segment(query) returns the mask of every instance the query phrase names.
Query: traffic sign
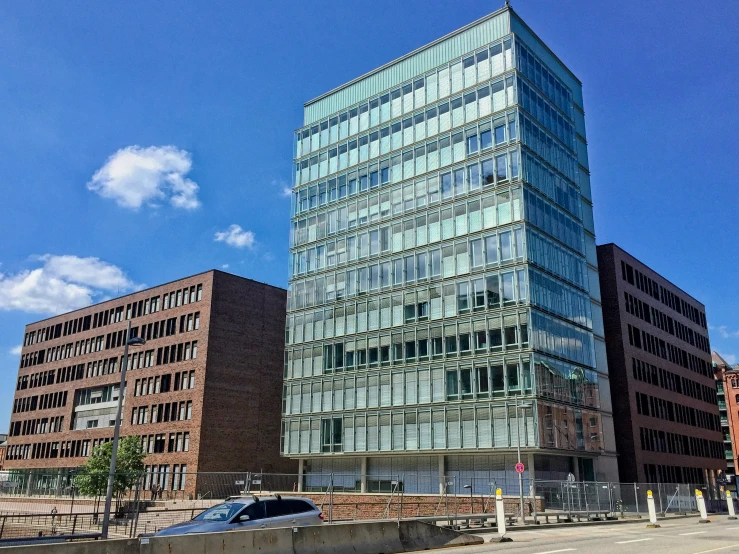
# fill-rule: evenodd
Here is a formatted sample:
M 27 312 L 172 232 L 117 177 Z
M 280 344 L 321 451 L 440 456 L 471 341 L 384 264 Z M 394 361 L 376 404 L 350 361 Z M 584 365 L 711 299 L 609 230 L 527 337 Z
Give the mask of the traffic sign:
M 516 462 L 515 468 L 516 472 L 520 474 L 524 472 L 525 468 L 524 464 L 520 462 L 518 462 L 517 464 Z

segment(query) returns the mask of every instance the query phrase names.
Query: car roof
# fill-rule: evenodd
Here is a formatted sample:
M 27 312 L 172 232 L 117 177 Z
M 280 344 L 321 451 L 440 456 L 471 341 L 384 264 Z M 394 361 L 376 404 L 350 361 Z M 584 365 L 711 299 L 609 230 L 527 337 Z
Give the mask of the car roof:
M 230 497 L 224 502 L 229 502 L 238 503 L 246 505 L 256 501 L 279 500 L 296 500 L 305 501 L 313 505 L 313 502 L 308 498 L 303 497 L 287 496 L 282 496 L 272 496 L 258 497 L 254 496 L 234 497 Z

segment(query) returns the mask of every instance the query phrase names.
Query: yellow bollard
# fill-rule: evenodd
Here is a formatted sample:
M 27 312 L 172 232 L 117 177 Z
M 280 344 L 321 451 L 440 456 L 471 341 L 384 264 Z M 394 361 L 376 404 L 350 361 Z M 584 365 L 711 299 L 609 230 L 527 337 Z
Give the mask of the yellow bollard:
M 660 526 L 657 522 L 656 510 L 655 506 L 655 502 L 652 491 L 648 489 L 647 494 L 647 501 L 649 517 L 650 522 L 647 526 L 647 528 L 660 528 Z
M 711 521 L 707 517 L 707 513 L 706 509 L 705 500 L 702 493 L 703 492 L 696 488 L 695 493 L 697 505 L 701 517 L 698 523 L 707 523 Z
M 489 542 L 511 542 L 512 538 L 505 537 L 506 531 L 506 526 L 505 511 L 502 493 L 502 491 L 499 487 L 496 491 L 496 496 L 495 507 L 497 528 L 498 532 L 497 537 L 492 537 Z
M 729 515 L 727 519 L 732 520 L 736 520 L 737 518 L 735 512 L 734 504 L 731 491 L 727 490 L 726 493 L 726 497 Z

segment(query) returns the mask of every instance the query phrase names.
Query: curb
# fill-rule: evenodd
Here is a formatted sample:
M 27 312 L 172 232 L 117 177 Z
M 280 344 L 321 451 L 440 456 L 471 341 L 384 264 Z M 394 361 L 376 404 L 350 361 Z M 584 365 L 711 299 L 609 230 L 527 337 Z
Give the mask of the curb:
M 506 532 L 548 529 L 576 527 L 594 526 L 603 525 L 611 525 L 641 523 L 648 523 L 649 519 L 622 519 L 598 521 L 542 524 L 532 525 L 534 524 L 518 525 L 506 524 Z M 473 533 L 498 532 L 495 526 L 489 527 L 478 527 L 458 529 L 462 533 Z M 700 517 L 700 514 L 688 514 L 666 517 L 657 517 L 658 521 L 664 521 Z

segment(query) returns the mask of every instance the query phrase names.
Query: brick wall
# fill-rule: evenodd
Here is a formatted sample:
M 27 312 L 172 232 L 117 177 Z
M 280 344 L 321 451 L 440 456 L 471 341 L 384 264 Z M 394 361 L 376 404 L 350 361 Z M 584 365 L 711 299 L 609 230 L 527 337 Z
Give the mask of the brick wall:
M 245 471 L 275 473 L 297 473 L 297 461 L 279 457 L 285 324 L 286 312 L 286 290 L 215 271 L 213 307 L 210 324 L 210 332 L 198 468 L 203 472 L 230 471 Z
M 641 449 L 640 428 L 650 429 L 658 432 L 673 433 L 719 442 L 723 440 L 721 432 L 659 418 L 638 414 L 636 404 L 636 392 L 718 415 L 718 405 L 693 398 L 634 378 L 632 358 L 639 360 L 709 387 L 715 387 L 712 376 L 705 376 L 630 344 L 628 332 L 629 324 L 704 361 L 710 366 L 710 354 L 688 343 L 627 311 L 625 305 L 624 292 L 658 310 L 693 331 L 707 337 L 707 330 L 650 295 L 624 280 L 622 276 L 621 261 L 625 262 L 668 291 L 704 312 L 703 305 L 613 243 L 597 246 L 608 364 L 611 384 L 616 442 L 619 455 L 619 474 L 621 482 L 644 482 L 646 478 L 644 465 L 649 464 L 715 470 L 724 469 L 724 459 L 672 454 Z
M 198 359 L 132 370 L 127 373 L 128 390 L 122 415 L 121 435 L 144 435 L 186 431 L 190 433 L 190 452 L 151 454 L 146 459 L 146 464 L 186 464 L 189 471 L 197 471 L 198 429 L 204 378 L 213 272 L 206 272 L 31 324 L 26 327 L 27 333 L 88 316 L 117 307 L 123 307 L 124 312 L 120 322 L 25 346 L 21 354 L 30 353 L 125 330 L 128 322 L 125 318 L 126 305 L 159 296 L 159 308 L 157 312 L 131 319 L 131 326 L 139 328 L 139 335 L 143 326 L 166 319 L 176 318 L 178 332 L 171 336 L 148 341 L 146 345 L 128 349 L 131 355 L 153 349 L 155 357 L 157 349 L 185 342 L 198 341 Z M 79 364 L 86 366 L 91 362 L 112 358 L 118 358 L 117 372 L 16 391 L 15 398 L 67 391 L 66 405 L 62 407 L 11 414 L 11 422 L 58 416 L 64 416 L 64 427 L 62 432 L 8 437 L 8 446 L 46 442 L 91 441 L 90 452 L 93 439 L 111 439 L 113 434 L 113 427 L 71 430 L 74 412 L 75 390 L 120 383 L 120 359 L 123 353 L 122 346 L 18 369 L 18 377 Z M 131 425 L 132 408 L 181 400 L 193 400 L 192 420 L 142 425 Z M 144 377 L 156 377 L 186 370 L 195 370 L 195 389 L 135 397 L 133 391 L 135 380 Z M 6 460 L 5 469 L 36 469 L 73 468 L 85 463 L 88 458 L 80 456 L 15 460 Z M 164 310 L 162 294 L 202 284 L 202 300 Z M 200 329 L 179 334 L 180 316 L 198 312 L 201 320 Z
M 381 494 L 335 493 L 333 497 L 333 520 L 376 519 L 384 517 L 397 518 L 400 510 L 400 497 L 396 495 Z M 402 517 L 417 517 L 450 514 L 470 514 L 470 496 L 410 495 L 403 495 Z M 475 496 L 472 500 L 472 513 L 495 513 L 495 498 Z M 324 516 L 328 518 L 329 498 L 326 493 L 294 493 L 297 495 L 311 499 L 322 509 Z M 519 510 L 519 497 L 504 497 L 505 514 L 517 514 Z M 544 505 L 543 499 L 537 497 L 537 510 L 541 511 Z M 524 498 L 524 513 L 528 514 L 529 498 Z

